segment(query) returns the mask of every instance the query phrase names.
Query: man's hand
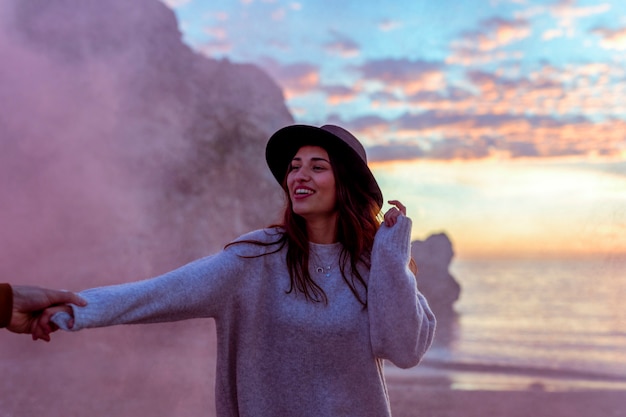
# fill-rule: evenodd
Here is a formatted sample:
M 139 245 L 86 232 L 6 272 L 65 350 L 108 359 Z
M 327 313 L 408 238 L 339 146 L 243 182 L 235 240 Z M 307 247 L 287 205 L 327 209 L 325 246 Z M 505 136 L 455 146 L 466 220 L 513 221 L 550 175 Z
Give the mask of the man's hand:
M 43 337 L 40 332 L 38 338 L 33 333 L 38 324 L 38 317 L 44 309 L 51 307 L 70 303 L 80 306 L 84 306 L 88 303 L 80 297 L 72 292 L 55 290 L 38 287 L 28 286 L 12 286 L 13 292 L 13 307 L 11 320 L 7 329 L 15 333 L 21 333 L 32 334 L 34 340 L 40 338 L 46 341 L 50 340 L 49 334 L 57 329 L 48 328 Z

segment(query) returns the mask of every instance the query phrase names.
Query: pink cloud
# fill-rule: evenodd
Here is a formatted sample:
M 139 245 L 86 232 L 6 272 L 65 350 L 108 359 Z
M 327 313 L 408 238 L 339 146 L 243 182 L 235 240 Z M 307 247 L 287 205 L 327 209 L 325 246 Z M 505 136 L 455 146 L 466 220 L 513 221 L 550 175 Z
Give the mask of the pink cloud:
M 587 64 L 562 68 L 546 66 L 526 77 L 506 77 L 497 73 L 471 71 L 467 73 L 467 80 L 472 88 L 456 88 L 451 85 L 436 91 L 420 91 L 404 98 L 391 95 L 373 96 L 372 100 L 388 106 L 401 106 L 414 112 L 431 111 L 478 115 L 514 115 L 518 117 L 544 116 L 555 117 L 569 117 L 582 114 L 592 117 L 622 117 L 626 106 L 620 99 L 626 92 L 614 83 L 624 78 L 625 69 L 607 64 Z
M 408 95 L 425 90 L 431 91 L 441 89 L 445 84 L 445 75 L 440 64 L 426 61 L 401 59 L 384 59 L 380 60 L 369 61 L 360 66 L 354 68 L 361 76 L 364 81 L 380 83 L 382 89 L 387 91 L 394 90 L 402 91 L 403 93 Z
M 611 10 L 611 4 L 606 3 L 588 6 L 576 6 L 576 1 L 572 0 L 561 0 L 549 8 L 554 17 L 558 20 L 561 27 L 572 27 L 578 19 L 579 19 L 605 13 Z
M 232 43 L 225 39 L 217 39 L 215 40 L 207 41 L 197 47 L 197 50 L 201 53 L 209 57 L 213 57 L 227 54 L 232 51 L 233 47 Z
M 565 34 L 563 30 L 563 29 L 558 28 L 560 29 L 551 29 L 544 31 L 542 35 L 542 39 L 547 41 L 553 39 L 563 37 Z
M 284 65 L 271 58 L 263 58 L 259 64 L 263 69 L 267 71 L 282 88 L 287 99 L 307 94 L 316 91 L 320 88 L 320 82 L 319 67 L 309 63 L 302 62 Z
M 354 100 L 357 96 L 358 92 L 351 88 L 343 86 L 326 86 L 321 89 L 327 94 L 327 100 L 329 104 L 334 105 L 340 104 Z
M 390 120 L 378 118 L 361 118 L 347 123 L 354 124 L 365 137 L 377 138 L 372 143 L 394 145 L 387 151 L 375 148 L 376 160 L 397 159 L 404 153 L 407 158 L 463 159 L 497 157 L 600 157 L 621 159 L 625 158 L 626 123 L 623 119 L 626 109 L 621 99 L 626 92 L 614 83 L 624 79 L 626 71 L 619 66 L 605 63 L 591 63 L 579 66 L 556 67 L 547 65 L 525 77 L 506 77 L 498 73 L 471 71 L 467 73 L 466 80 L 470 87 L 458 88 L 450 85 L 435 91 L 421 90 L 410 96 L 402 96 L 383 90 L 371 95 L 372 103 L 379 103 L 386 107 L 403 105 L 408 111 L 400 117 Z M 378 79 L 385 79 L 377 70 L 368 74 L 377 74 Z
M 617 50 L 626 50 L 626 27 L 615 29 L 601 28 L 600 27 L 592 29 L 591 33 L 597 35 L 601 38 L 600 42 L 600 46 L 606 49 Z
M 480 28 L 474 31 L 461 34 L 460 37 L 451 44 L 452 53 L 445 61 L 450 64 L 473 65 L 486 63 L 499 60 L 504 60 L 513 58 L 520 59 L 522 54 L 518 52 L 504 51 L 502 48 L 526 38 L 531 35 L 531 30 L 529 22 L 524 19 L 509 20 L 495 17 L 481 22 Z
M 360 55 L 360 46 L 352 39 L 346 36 L 333 31 L 331 34 L 333 40 L 325 44 L 326 50 L 332 54 L 338 55 L 347 58 L 351 58 Z
M 229 40 L 227 31 L 224 28 L 215 26 L 208 26 L 203 29 L 204 33 L 211 37 L 211 39 L 197 46 L 197 50 L 203 54 L 210 57 L 225 55 L 231 52 L 233 48 L 233 43 Z M 214 17 L 221 19 L 227 19 L 227 15 L 218 12 Z
M 451 65 L 455 64 L 465 66 L 475 66 L 492 63 L 492 62 L 512 60 L 519 60 L 523 59 L 523 53 L 520 51 L 505 51 L 501 50 L 491 51 L 481 51 L 469 48 L 458 48 L 451 55 L 446 58 L 446 63 Z
M 204 32 L 210 36 L 218 40 L 223 40 L 227 39 L 227 34 L 225 29 L 224 28 L 216 27 L 208 27 L 204 29 Z
M 542 35 L 542 40 L 549 40 L 562 37 L 573 37 L 576 32 L 578 20 L 609 12 L 611 8 L 611 4 L 605 3 L 588 6 L 577 6 L 575 0 L 560 0 L 554 4 L 547 6 L 533 6 L 516 13 L 517 18 L 529 19 L 541 15 L 550 14 L 556 21 L 556 27 L 545 30 Z
M 481 41 L 481 49 L 486 50 L 494 49 L 528 37 L 531 32 L 529 23 L 524 20 L 509 20 L 498 18 L 494 18 L 484 22 L 485 27 L 487 30 L 487 35 Z
M 439 159 L 465 159 L 484 158 L 495 154 L 512 157 L 539 157 L 586 156 L 596 155 L 623 157 L 619 144 L 623 143 L 626 124 L 623 120 L 612 119 L 602 123 L 595 123 L 579 118 L 571 118 L 564 121 L 549 117 L 531 117 L 493 114 L 487 115 L 464 115 L 456 113 L 428 112 L 414 115 L 407 114 L 400 119 L 393 121 L 394 129 L 408 132 L 414 137 L 437 137 L 444 138 L 432 142 L 432 146 L 423 148 L 424 157 Z

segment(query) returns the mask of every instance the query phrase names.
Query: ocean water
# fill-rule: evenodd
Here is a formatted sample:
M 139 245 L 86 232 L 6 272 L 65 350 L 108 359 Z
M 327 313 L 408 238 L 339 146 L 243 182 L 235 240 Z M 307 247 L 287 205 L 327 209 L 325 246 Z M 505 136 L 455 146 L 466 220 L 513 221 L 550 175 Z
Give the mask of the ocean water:
M 450 271 L 462 287 L 461 297 L 455 306 L 458 317 L 442 322 L 442 330 L 437 341 L 420 366 L 411 371 L 425 377 L 428 382 L 441 381 L 456 389 L 535 389 L 542 390 L 615 389 L 626 390 L 626 260 L 609 257 L 604 259 L 584 260 L 454 260 Z

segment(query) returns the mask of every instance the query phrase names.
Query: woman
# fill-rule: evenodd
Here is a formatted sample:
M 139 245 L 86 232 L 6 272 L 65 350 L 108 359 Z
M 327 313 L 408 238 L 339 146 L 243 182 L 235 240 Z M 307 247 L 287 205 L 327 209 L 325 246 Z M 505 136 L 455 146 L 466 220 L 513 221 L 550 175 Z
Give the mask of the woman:
M 49 309 L 42 317 L 40 331 L 46 336 L 51 329 L 46 327 L 50 318 L 61 328 L 74 330 L 120 324 L 163 322 L 212 316 L 216 322 L 218 344 L 216 394 L 217 416 L 390 416 L 389 403 L 383 373 L 383 360 L 387 359 L 402 368 L 416 365 L 430 345 L 433 338 L 435 319 L 425 299 L 417 289 L 414 274 L 409 270 L 411 222 L 399 201 L 386 213 L 382 225 L 378 220 L 383 201 L 381 192 L 367 165 L 364 149 L 355 137 L 340 127 L 328 125 L 321 127 L 295 125 L 281 129 L 269 139 L 265 156 L 273 175 L 282 185 L 288 200 L 282 225 L 252 232 L 227 245 L 220 253 L 201 259 L 159 277 L 137 282 L 88 290 L 79 294 L 89 303 L 86 307 L 65 307 Z

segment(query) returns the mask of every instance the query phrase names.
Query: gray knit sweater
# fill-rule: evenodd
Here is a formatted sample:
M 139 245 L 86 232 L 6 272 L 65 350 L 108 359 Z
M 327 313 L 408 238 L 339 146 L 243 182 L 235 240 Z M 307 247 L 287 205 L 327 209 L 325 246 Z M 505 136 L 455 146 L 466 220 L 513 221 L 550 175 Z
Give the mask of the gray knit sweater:
M 370 270 L 361 269 L 367 284 L 367 309 L 360 304 L 343 279 L 337 265 L 341 244 L 320 245 L 311 243 L 310 272 L 326 293 L 329 303 L 307 301 L 301 293 L 287 293 L 290 283 L 285 257 L 286 247 L 275 253 L 253 258 L 241 257 L 270 252 L 278 248 L 241 243 L 155 278 L 136 282 L 87 290 L 79 294 L 89 302 L 86 307 L 73 306 L 75 321 L 73 330 L 122 324 L 163 322 L 210 316 L 216 321 L 218 345 L 216 384 L 216 407 L 218 416 L 264 417 L 323 416 L 385 417 L 390 415 L 389 401 L 383 374 L 383 358 L 400 367 L 411 367 L 418 363 L 433 340 L 435 319 L 423 295 L 417 290 L 415 277 L 409 270 L 411 220 L 401 216 L 393 227 L 381 226 L 375 238 Z M 264 229 L 242 236 L 240 240 L 276 241 L 280 229 Z M 69 314 L 59 313 L 52 319 L 65 330 Z

